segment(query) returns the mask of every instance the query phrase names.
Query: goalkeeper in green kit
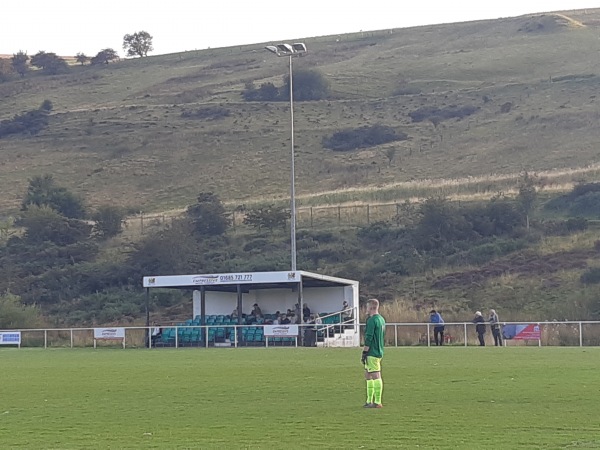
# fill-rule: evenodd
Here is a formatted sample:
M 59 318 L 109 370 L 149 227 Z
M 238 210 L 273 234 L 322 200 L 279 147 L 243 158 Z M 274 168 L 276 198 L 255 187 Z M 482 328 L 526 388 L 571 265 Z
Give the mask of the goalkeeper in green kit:
M 382 408 L 382 401 L 383 381 L 381 377 L 381 360 L 383 356 L 384 348 L 385 320 L 379 313 L 379 301 L 376 299 L 370 299 L 367 303 L 367 311 L 368 317 L 366 323 L 366 327 L 363 350 L 361 360 L 366 370 L 365 374 L 367 389 L 367 399 L 364 408 Z

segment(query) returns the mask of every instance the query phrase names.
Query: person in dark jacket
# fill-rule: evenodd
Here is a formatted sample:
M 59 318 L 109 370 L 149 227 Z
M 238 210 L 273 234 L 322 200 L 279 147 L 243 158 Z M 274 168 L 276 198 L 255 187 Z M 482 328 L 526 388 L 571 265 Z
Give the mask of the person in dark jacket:
M 484 336 L 486 331 L 485 320 L 480 311 L 475 312 L 475 317 L 472 322 L 476 324 L 476 330 L 478 337 L 480 347 L 481 346 L 485 346 Z
M 434 309 L 430 311 L 430 323 L 434 324 L 433 333 L 434 331 L 434 339 L 436 346 L 441 346 L 444 342 L 444 321 L 440 313 Z

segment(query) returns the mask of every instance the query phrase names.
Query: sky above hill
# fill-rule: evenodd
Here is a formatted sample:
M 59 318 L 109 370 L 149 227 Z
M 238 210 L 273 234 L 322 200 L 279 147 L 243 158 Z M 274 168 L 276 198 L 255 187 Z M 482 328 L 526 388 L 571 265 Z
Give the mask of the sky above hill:
M 154 54 L 160 54 L 244 44 L 271 42 L 307 37 L 373 30 L 506 17 L 539 12 L 600 7 L 599 0 L 498 0 L 493 2 L 458 0 L 420 0 L 414 1 L 390 0 L 308 0 L 292 2 L 277 2 L 262 0 L 232 0 L 212 1 L 172 0 L 168 1 L 148 0 L 109 0 L 95 1 L 73 0 L 4 0 L 2 4 L 3 20 L 0 29 L 0 54 L 11 54 L 23 49 L 31 55 L 41 50 L 67 56 L 82 52 L 92 56 L 103 48 L 112 47 L 122 55 L 122 39 L 125 34 L 143 30 L 154 36 Z

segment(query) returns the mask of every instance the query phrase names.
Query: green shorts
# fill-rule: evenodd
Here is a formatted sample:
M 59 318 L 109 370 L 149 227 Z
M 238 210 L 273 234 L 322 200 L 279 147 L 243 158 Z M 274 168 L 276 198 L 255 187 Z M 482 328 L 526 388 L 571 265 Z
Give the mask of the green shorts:
M 367 356 L 367 360 L 365 364 L 365 370 L 370 373 L 375 372 L 380 372 L 381 370 L 381 359 L 383 358 L 379 358 L 371 356 Z

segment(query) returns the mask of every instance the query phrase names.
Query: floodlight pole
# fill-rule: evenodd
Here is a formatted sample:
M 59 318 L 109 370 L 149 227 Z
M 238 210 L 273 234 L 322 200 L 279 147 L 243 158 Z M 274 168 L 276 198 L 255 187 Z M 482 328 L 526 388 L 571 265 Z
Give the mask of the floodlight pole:
M 293 86 L 293 72 L 292 53 L 289 56 L 289 74 L 290 96 L 290 109 L 291 131 L 291 186 L 290 190 L 291 202 L 290 224 L 291 242 L 291 270 L 296 272 L 296 212 L 295 189 L 295 161 L 294 138 Z
M 296 271 L 297 252 L 296 251 L 296 217 L 295 180 L 295 158 L 294 135 L 294 121 L 293 98 L 293 64 L 292 60 L 293 56 L 299 56 L 307 52 L 305 43 L 297 43 L 292 45 L 286 44 L 279 44 L 276 46 L 267 46 L 266 49 L 280 57 L 285 56 L 289 56 L 289 74 L 290 96 L 290 119 L 291 141 L 291 154 L 290 207 L 290 219 L 291 263 L 291 270 Z

